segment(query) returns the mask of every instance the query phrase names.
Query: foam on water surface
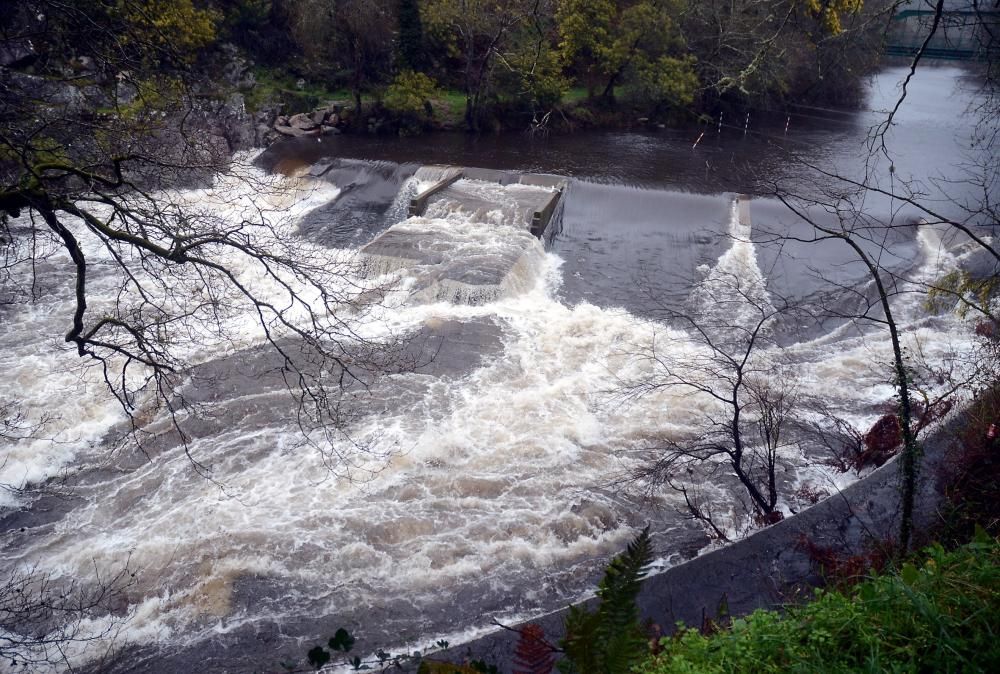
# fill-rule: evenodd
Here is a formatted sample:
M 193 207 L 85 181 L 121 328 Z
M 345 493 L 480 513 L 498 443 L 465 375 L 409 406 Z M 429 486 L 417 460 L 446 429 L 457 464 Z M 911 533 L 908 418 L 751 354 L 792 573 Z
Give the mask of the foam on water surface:
M 391 376 L 372 383 L 343 437 L 326 439 L 325 452 L 302 444 L 291 402 L 273 382 L 249 387 L 218 385 L 209 408 L 219 417 L 187 450 L 211 470 L 212 482 L 194 470 L 184 448 L 166 440 L 152 461 L 123 459 L 113 473 L 73 488 L 81 502 L 37 535 L 7 534 L 4 568 L 36 565 L 60 578 L 90 578 L 94 568 L 113 568 L 127 558 L 138 572 L 127 636 L 175 650 L 238 634 L 262 622 L 289 625 L 287 633 L 311 637 L 341 623 L 390 645 L 390 640 L 447 634 L 458 624 L 483 625 L 487 614 L 509 617 L 562 604 L 589 592 L 603 565 L 648 518 L 657 517 L 666 545 L 698 537 L 690 527 L 609 488 L 614 477 L 626 473 L 663 440 L 681 438 L 720 409 L 717 400 L 683 387 L 654 387 L 638 398 L 621 395 L 625 383 L 661 378 L 653 347 L 682 363 L 710 357 L 704 343 L 678 327 L 589 302 L 568 306 L 558 300 L 562 262 L 519 225 L 524 199 L 544 196 L 543 188 L 468 184 L 457 187 L 501 208 L 466 208 L 444 197 L 422 217 L 398 220 L 380 249 L 369 248 L 358 265 L 352 254 L 295 239 L 302 252 L 341 266 L 331 283 L 394 285 L 357 334 L 371 339 L 438 329 L 443 325 L 479 325 L 461 356 L 441 369 Z M 70 299 L 57 294 L 13 313 L 0 358 L 9 373 L 4 392 L 40 405 L 58 395 L 70 405 L 49 439 L 6 447 L 5 480 L 38 482 L 62 470 L 86 470 L 74 460 L 85 451 L 96 464 L 105 448 L 97 442 L 122 416 L 101 394 L 100 381 L 42 336 L 60 332 Z M 873 328 L 764 350 L 758 358 L 789 367 L 803 394 L 823 399 L 862 426 L 877 417 L 876 406 L 891 398 L 885 342 Z M 733 206 L 729 222 L 731 241 L 689 297 L 689 307 L 704 316 L 744 322 L 770 301 L 749 228 Z M 223 373 L 245 371 L 263 336 L 251 314 L 228 316 L 235 337 L 215 344 L 206 335 L 190 340 L 188 356 Z M 339 186 L 303 177 L 278 179 L 280 188 L 263 202 L 279 236 L 294 237 L 295 219 L 337 197 Z M 211 218 L 242 219 L 261 201 L 239 181 L 180 194 L 181 199 Z M 948 343 L 949 318 L 929 319 L 917 311 L 907 316 L 912 335 L 936 358 L 968 345 Z M 284 289 L 250 263 L 230 258 L 242 280 L 278 300 Z M 400 191 L 399 205 L 445 173 L 436 168 L 418 170 Z M 927 274 L 939 274 L 954 263 L 927 234 Z M 332 456 L 352 461 L 354 481 L 329 468 Z M 802 456 L 788 455 L 789 468 L 804 468 Z M 809 480 L 842 479 L 819 470 Z

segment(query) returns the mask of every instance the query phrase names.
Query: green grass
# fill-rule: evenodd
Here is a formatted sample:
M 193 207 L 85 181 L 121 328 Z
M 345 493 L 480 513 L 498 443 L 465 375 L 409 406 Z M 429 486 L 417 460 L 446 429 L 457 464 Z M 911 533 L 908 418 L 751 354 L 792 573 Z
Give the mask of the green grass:
M 449 120 L 456 125 L 460 124 L 464 118 L 466 103 L 466 96 L 464 92 L 456 89 L 449 89 L 441 92 L 439 96 L 432 101 L 435 109 L 435 115 L 440 120 Z M 567 90 L 562 99 L 562 104 L 575 104 L 587 98 L 587 90 L 581 86 Z
M 685 628 L 673 637 L 661 640 L 662 652 L 649 658 L 634 671 L 644 674 L 676 674 L 746 672 L 1000 672 L 1000 544 L 980 531 L 976 541 L 949 553 L 938 545 L 924 551 L 923 558 L 903 565 L 899 571 L 865 580 L 846 593 L 818 590 L 813 601 L 804 606 L 790 608 L 784 613 L 759 610 L 710 636 Z
M 317 83 L 307 81 L 301 89 L 297 86 L 297 79 L 289 75 L 274 70 L 261 68 L 255 71 L 256 84 L 246 95 L 246 102 L 249 110 L 256 110 L 269 101 L 283 101 L 289 105 L 289 113 L 306 112 L 327 101 L 334 100 L 352 101 L 350 90 L 342 89 L 331 89 Z
M 438 96 L 431 101 L 435 111 L 435 116 L 438 120 L 449 122 L 453 125 L 457 125 L 461 123 L 465 116 L 466 97 L 465 93 L 458 90 L 450 89 L 441 91 Z
M 586 99 L 588 95 L 587 89 L 583 87 L 575 87 L 568 90 L 562 95 L 562 104 L 574 104 Z

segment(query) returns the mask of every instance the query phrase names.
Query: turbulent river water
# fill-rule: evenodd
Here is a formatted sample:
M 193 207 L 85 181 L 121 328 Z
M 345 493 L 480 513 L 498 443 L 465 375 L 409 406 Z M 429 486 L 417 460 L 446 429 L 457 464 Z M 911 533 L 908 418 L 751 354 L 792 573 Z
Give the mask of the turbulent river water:
M 699 131 L 609 132 L 547 138 L 435 136 L 413 140 L 341 138 L 288 143 L 240 160 L 256 178 L 277 172 L 278 194 L 263 197 L 239 181 L 191 192 L 186 197 L 231 218 L 263 198 L 287 235 L 310 247 L 349 256 L 393 225 L 418 230 L 430 248 L 448 239 L 451 262 L 473 268 L 517 244 L 518 263 L 503 288 L 480 298 L 414 295 L 428 271 L 401 263 L 382 267 L 379 282 L 396 283 L 384 306 L 361 330 L 369 337 L 419 335 L 418 371 L 380 379 L 350 423 L 342 454 L 368 447 L 351 479 L 328 465 L 328 457 L 301 445 L 291 400 L 268 372 L 269 357 L 249 315 L 244 347 L 192 352 L 199 373 L 211 380 L 212 422 L 199 427 L 191 452 L 212 471 L 207 480 L 179 446 L 161 446 L 148 455 L 111 443 L 125 420 L 98 376 L 60 342 L 71 315 L 69 270 L 59 258 L 46 264 L 39 301 L 2 309 L 0 398 L 21 400 L 33 421 L 46 423 L 36 439 L 4 444 L 0 482 L 28 489 L 0 492 L 3 534 L 0 562 L 7 573 L 28 568 L 87 587 L 127 564 L 138 575 L 113 614 L 92 616 L 80 629 L 96 633 L 119 617 L 129 617 L 110 637 L 133 646 L 127 657 L 107 666 L 116 671 L 277 671 L 280 659 L 301 659 L 309 646 L 344 625 L 362 637 L 364 649 L 423 648 L 439 638 L 456 643 L 497 619 L 508 620 L 555 608 L 589 593 L 605 564 L 646 522 L 653 523 L 662 566 L 691 556 L 709 542 L 699 527 L 679 516 L 669 491 L 645 498 L 614 486 L 659 443 L 695 432 L 716 410 L 714 401 L 685 387 L 651 387 L 642 395 L 628 395 L 629 385 L 660 377 L 650 353 L 663 353 L 673 362 L 697 361 L 707 347 L 664 312 L 679 310 L 708 321 L 721 312 L 736 325 L 780 299 L 842 301 L 826 292 L 830 278 L 865 295 L 869 283 L 847 246 L 786 243 L 780 250 L 765 244 L 767 230 L 804 227 L 779 202 L 763 197 L 750 201 L 752 227 L 740 221 L 733 197 L 785 175 L 795 157 L 853 175 L 864 170 L 869 132 L 896 98 L 902 69 L 874 77 L 865 111 L 795 110 L 789 121 L 751 111 L 750 133 L 727 125 L 692 148 Z M 777 361 L 802 400 L 816 401 L 865 430 L 893 400 L 888 346 L 879 326 L 829 318 L 778 322 L 758 358 Z M 931 186 L 965 156 L 973 122 L 958 113 L 973 101 L 973 83 L 955 68 L 922 69 L 890 134 L 893 160 L 870 169 L 885 180 L 916 177 Z M 503 228 L 517 208 L 512 188 L 468 186 L 502 209 L 471 213 L 439 199 L 421 218 L 406 219 L 406 203 L 427 181 L 427 164 L 450 164 L 558 174 L 569 179 L 548 243 Z M 909 346 L 937 365 L 954 364 L 969 350 L 968 327 L 950 311 L 928 313 L 920 295 L 902 293 L 894 301 Z M 886 238 L 883 264 L 909 279 L 934 278 L 961 265 L 968 248 L 927 228 L 907 227 Z M 824 451 L 803 441 L 781 457 L 785 493 L 807 484 L 829 491 L 853 478 L 823 465 Z M 68 649 L 74 663 L 95 662 L 110 640 Z M 907 207 L 872 199 L 869 212 L 906 221 Z M 716 496 L 721 511 L 734 505 L 722 482 Z M 100 307 L 103 280 L 99 272 L 92 283 Z M 732 278 L 742 292 L 725 294 Z

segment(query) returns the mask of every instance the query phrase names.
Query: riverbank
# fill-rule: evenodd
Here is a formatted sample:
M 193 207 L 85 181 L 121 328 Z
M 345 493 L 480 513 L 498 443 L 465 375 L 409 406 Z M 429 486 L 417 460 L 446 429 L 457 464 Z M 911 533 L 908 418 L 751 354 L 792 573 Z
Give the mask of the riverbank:
M 778 609 L 810 600 L 816 587 L 854 582 L 883 569 L 898 552 L 894 546 L 899 527 L 900 457 L 895 457 L 880 468 L 814 506 L 737 542 L 645 578 L 637 602 L 641 621 L 654 633 L 669 636 L 682 624 L 705 630 L 714 620 L 723 625 L 760 609 Z M 914 517 L 916 548 L 938 541 L 952 547 L 970 541 L 978 527 L 991 537 L 1000 535 L 996 486 L 1000 465 L 993 455 L 1000 447 L 995 430 L 1000 419 L 1000 389 L 995 385 L 961 411 L 953 414 L 923 441 Z M 521 631 L 529 625 L 540 626 L 548 643 L 555 644 L 565 637 L 567 608 L 503 628 L 429 656 L 436 661 L 467 662 L 477 660 L 494 665 L 501 674 L 516 670 Z M 597 597 L 576 605 L 593 611 L 598 604 Z
M 267 93 L 256 91 L 246 93 L 247 109 L 270 127 L 260 135 L 265 146 L 287 137 L 321 137 L 344 134 L 411 138 L 415 136 L 446 133 L 470 134 L 464 118 L 466 104 L 465 95 L 458 91 L 437 92 L 427 100 L 419 113 L 409 110 L 395 110 L 378 99 L 363 101 L 359 110 L 343 91 L 335 92 L 314 89 L 302 94 L 280 87 Z M 539 114 L 515 105 L 496 104 L 482 111 L 483 121 L 473 135 L 493 135 L 507 133 L 525 133 L 532 138 L 601 130 L 626 130 L 653 131 L 697 126 L 699 122 L 708 123 L 710 118 L 700 116 L 691 109 L 676 110 L 662 116 L 651 116 L 641 108 L 627 103 L 615 103 L 587 98 L 584 89 L 568 91 L 559 104 Z

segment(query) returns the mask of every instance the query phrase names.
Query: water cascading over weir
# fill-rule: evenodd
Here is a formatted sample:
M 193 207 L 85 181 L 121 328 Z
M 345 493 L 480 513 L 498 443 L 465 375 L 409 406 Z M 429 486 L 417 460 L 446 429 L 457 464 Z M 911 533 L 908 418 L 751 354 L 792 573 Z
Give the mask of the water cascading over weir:
M 395 224 L 361 249 L 361 259 L 371 277 L 406 269 L 413 280 L 410 290 L 411 301 L 418 303 L 443 301 L 459 304 L 482 304 L 529 289 L 535 282 L 544 258 L 544 249 L 540 240 L 551 235 L 550 225 L 567 180 L 553 175 L 524 174 L 485 169 L 438 166 L 423 166 L 413 176 L 416 191 L 408 206 L 409 217 Z

